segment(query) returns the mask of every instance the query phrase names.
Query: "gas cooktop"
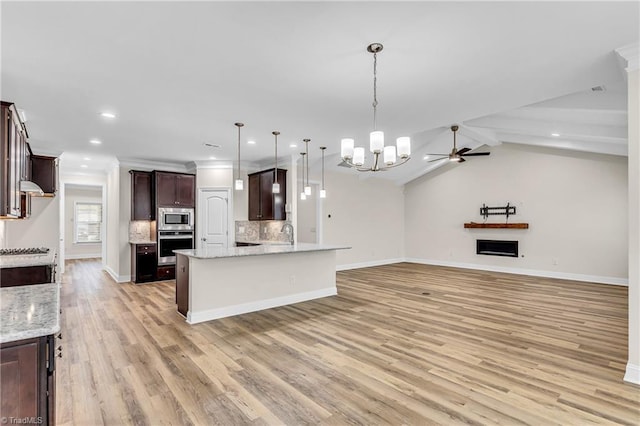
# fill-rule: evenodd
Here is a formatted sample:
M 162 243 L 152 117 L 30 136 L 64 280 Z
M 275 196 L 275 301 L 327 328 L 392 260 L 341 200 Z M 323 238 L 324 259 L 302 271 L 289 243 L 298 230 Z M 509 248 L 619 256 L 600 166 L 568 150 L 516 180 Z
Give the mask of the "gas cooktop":
M 49 248 L 43 247 L 38 248 L 18 248 L 4 249 L 0 249 L 0 256 L 11 255 L 27 255 L 42 254 L 46 254 L 49 252 Z

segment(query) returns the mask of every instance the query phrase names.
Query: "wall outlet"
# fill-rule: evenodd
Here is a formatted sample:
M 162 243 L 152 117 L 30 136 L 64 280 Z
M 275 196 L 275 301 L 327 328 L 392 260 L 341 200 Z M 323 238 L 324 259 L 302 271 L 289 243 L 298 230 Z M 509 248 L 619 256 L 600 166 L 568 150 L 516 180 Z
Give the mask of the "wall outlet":
M 243 226 L 239 226 L 238 232 L 242 234 L 245 233 L 245 227 Z
M 295 275 L 291 275 L 289 281 L 291 286 L 295 286 L 296 279 Z

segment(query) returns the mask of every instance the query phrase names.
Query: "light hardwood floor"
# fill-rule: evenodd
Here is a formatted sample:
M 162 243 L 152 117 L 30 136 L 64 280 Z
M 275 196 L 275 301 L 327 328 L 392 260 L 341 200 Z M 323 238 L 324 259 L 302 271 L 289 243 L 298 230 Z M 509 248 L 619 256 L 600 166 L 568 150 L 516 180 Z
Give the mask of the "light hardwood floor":
M 114 283 L 95 261 L 70 261 L 62 283 L 62 309 L 63 357 L 57 364 L 57 422 L 63 425 L 174 424 L 197 425 L 408 424 L 530 424 L 535 425 L 640 424 L 640 387 L 622 382 L 627 354 L 627 288 L 403 263 L 338 273 L 338 296 L 190 326 L 176 312 L 173 281 L 141 285 Z

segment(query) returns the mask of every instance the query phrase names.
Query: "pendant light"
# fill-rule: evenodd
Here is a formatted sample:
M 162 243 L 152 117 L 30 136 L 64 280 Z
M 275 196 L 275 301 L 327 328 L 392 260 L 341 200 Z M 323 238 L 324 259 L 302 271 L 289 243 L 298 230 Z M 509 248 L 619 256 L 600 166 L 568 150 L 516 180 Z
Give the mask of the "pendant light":
M 281 193 L 280 192 L 280 185 L 277 179 L 278 175 L 277 160 L 278 162 L 277 153 L 277 138 L 280 133 L 279 131 L 273 131 L 272 134 L 274 135 L 275 139 L 275 159 L 274 178 L 272 188 L 272 193 L 277 194 Z
M 242 191 L 243 189 L 243 181 L 241 177 L 240 167 L 241 163 L 240 154 L 241 140 L 240 135 L 241 129 L 244 125 L 243 123 L 237 122 L 236 121 L 235 125 L 238 129 L 238 165 L 237 178 L 235 181 L 235 190 Z
M 326 148 L 325 146 L 321 146 L 320 149 L 322 153 L 322 160 L 321 185 L 321 189 L 319 193 L 319 197 L 322 198 L 326 198 L 326 192 L 324 182 L 324 156 Z
M 310 175 L 308 160 L 309 162 L 308 145 L 311 139 L 303 139 L 304 144 L 305 142 L 306 163 L 306 175 L 307 179 L 306 183 L 304 187 L 304 191 L 305 195 L 310 196 L 311 194 L 311 187 L 309 183 L 309 173 Z
M 304 187 L 305 181 L 305 158 L 306 154 L 307 153 L 303 152 L 299 154 L 302 156 L 302 184 Z M 306 194 L 304 189 L 303 189 L 300 194 L 300 199 L 302 200 L 306 200 Z

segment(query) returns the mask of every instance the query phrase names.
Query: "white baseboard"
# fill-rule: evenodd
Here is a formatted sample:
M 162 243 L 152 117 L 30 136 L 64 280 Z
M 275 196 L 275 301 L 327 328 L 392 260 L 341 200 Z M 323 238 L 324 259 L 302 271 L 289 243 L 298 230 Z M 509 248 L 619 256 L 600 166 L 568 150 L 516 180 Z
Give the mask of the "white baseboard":
M 600 276 L 559 272 L 555 271 L 548 271 L 486 265 L 435 260 L 412 258 L 406 258 L 405 261 L 408 262 L 431 265 L 452 267 L 466 269 L 471 269 L 496 272 L 551 278 L 578 281 L 598 283 L 624 286 L 628 286 L 628 279 L 624 278 Z
M 336 271 L 341 271 L 354 269 L 358 269 L 368 267 L 379 266 L 403 262 L 407 261 L 403 258 L 399 258 L 395 259 L 387 259 L 372 261 L 363 262 L 350 264 L 338 265 L 336 267 Z
M 101 253 L 85 254 L 66 254 L 65 252 L 65 257 L 64 255 L 65 260 L 69 260 L 88 259 L 100 258 L 102 257 Z
M 337 288 L 334 286 L 323 289 L 300 293 L 258 301 L 246 303 L 220 308 L 196 312 L 188 311 L 187 316 L 187 323 L 193 324 L 246 313 L 259 311 L 272 308 L 311 300 L 331 296 L 337 295 Z
M 131 275 L 122 275 L 120 276 L 108 266 L 104 265 L 103 268 L 110 276 L 114 281 L 118 283 L 122 283 L 129 282 L 131 279 Z
M 624 377 L 624 381 L 638 385 L 640 385 L 640 366 L 631 364 L 632 363 L 627 363 L 625 376 Z

